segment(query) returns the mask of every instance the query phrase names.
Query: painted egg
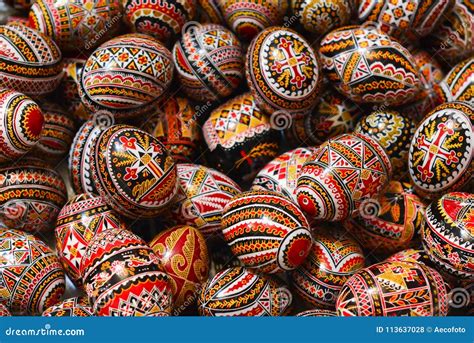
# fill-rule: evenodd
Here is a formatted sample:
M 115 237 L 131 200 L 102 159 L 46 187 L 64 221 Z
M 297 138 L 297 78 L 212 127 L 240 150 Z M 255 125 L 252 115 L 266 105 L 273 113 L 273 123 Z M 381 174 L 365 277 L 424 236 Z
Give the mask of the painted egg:
M 48 101 L 39 102 L 44 118 L 44 124 L 40 139 L 31 151 L 31 155 L 44 159 L 51 162 L 56 162 L 61 160 L 68 153 L 76 132 L 75 123 L 73 119 L 69 115 L 64 108 L 54 102 Z
M 323 93 L 317 106 L 311 112 L 293 117 L 291 124 L 285 132 L 286 139 L 292 146 L 311 145 L 319 145 L 328 139 L 344 133 L 353 131 L 357 117 L 360 111 L 359 107 L 351 101 L 331 88 L 327 88 Z
M 155 37 L 164 43 L 168 43 L 176 38 L 189 21 L 193 20 L 196 10 L 196 0 L 150 0 L 146 1 L 136 0 L 121 0 L 124 8 L 125 21 L 133 31 L 150 35 Z
M 225 21 L 222 13 L 220 8 L 221 0 L 197 0 L 197 15 L 199 23 L 210 23 L 219 24 L 223 25 Z
M 53 228 L 58 214 L 61 208 L 67 202 L 67 194 L 66 187 L 62 178 L 55 170 L 50 168 L 47 164 L 40 160 L 30 158 L 26 158 L 14 165 L 0 168 L 0 221 L 7 227 L 13 227 L 19 230 L 30 232 L 39 232 L 48 231 Z
M 296 317 L 337 317 L 337 313 L 334 311 L 319 309 L 312 309 L 314 310 L 309 310 L 301 312 L 296 314 Z
M 141 238 L 126 230 L 116 228 L 106 230 L 93 238 L 86 249 L 81 264 L 81 273 L 83 277 L 83 283 L 95 314 L 101 316 L 169 316 L 172 309 L 172 290 L 169 276 L 160 271 L 159 262 L 157 257 Z
M 301 147 L 287 152 L 281 155 L 267 164 L 257 175 L 254 180 L 251 189 L 254 190 L 264 190 L 273 191 L 285 196 L 290 199 L 296 202 L 296 198 L 294 196 L 298 175 L 303 165 L 310 156 L 316 151 L 316 147 Z
M 318 150 L 305 162 L 298 178 L 295 194 L 301 209 L 312 218 L 330 221 L 337 221 L 345 219 L 357 212 L 363 201 L 377 196 L 388 183 L 391 176 L 391 166 L 389 158 L 385 151 L 376 141 L 369 137 L 354 133 L 356 134 L 343 134 L 327 141 L 318 147 Z
M 351 19 L 353 8 L 353 0 L 291 0 L 292 11 L 297 17 L 299 21 L 307 31 L 315 34 L 322 35 L 334 29 L 348 24 Z
M 230 100 L 213 111 L 203 126 L 203 135 L 209 149 L 207 158 L 210 165 L 223 172 L 239 182 L 243 180 L 247 182 L 251 182 L 259 170 L 278 155 L 279 147 L 276 131 L 272 129 L 272 124 L 270 117 L 260 111 L 253 97 L 249 92 Z
M 69 163 L 68 167 L 73 190 L 76 194 L 87 193 L 98 193 L 91 175 L 91 165 L 93 160 L 91 158 L 92 150 L 95 148 L 97 139 L 101 132 L 107 128 L 107 125 L 113 123 L 113 117 L 104 114 L 104 116 L 95 117 L 94 119 L 86 121 L 78 130 L 71 145 L 71 148 L 69 154 Z M 110 123 L 102 123 L 102 119 Z
M 226 269 L 218 273 L 204 285 L 198 299 L 199 311 L 202 316 L 230 317 L 233 316 L 280 316 L 285 314 L 289 311 L 293 298 L 291 293 L 287 286 L 268 276 L 262 274 L 258 274 L 242 267 L 235 267 Z
M 421 50 L 416 50 L 411 53 L 418 68 L 421 85 L 421 89 L 420 90 L 412 102 L 396 109 L 407 117 L 412 118 L 418 121 L 422 119 L 427 113 L 445 101 L 442 96 L 441 83 L 444 77 L 444 73 L 439 63 L 428 52 Z
M 419 233 L 424 223 L 424 214 L 425 206 L 421 199 L 414 193 L 414 189 L 410 184 L 391 180 L 385 191 L 376 198 L 363 202 L 356 216 L 345 221 L 344 226 L 358 241 L 366 250 L 380 254 L 388 254 L 393 253 L 399 250 L 408 248 L 416 234 Z
M 42 112 L 37 103 L 27 96 L 12 90 L 0 89 L 0 163 L 19 158 L 21 157 L 33 148 L 40 138 L 42 133 L 44 122 L 44 117 Z
M 177 168 L 179 188 L 175 203 L 171 208 L 171 214 L 174 220 L 179 224 L 192 226 L 198 229 L 207 238 L 221 232 L 220 227 L 222 212 L 225 206 L 233 197 L 241 192 L 239 185 L 222 173 L 210 168 L 204 166 L 193 164 L 178 164 Z
M 59 261 L 56 255 L 44 242 L 29 234 L 16 230 L 0 228 L 0 240 L 1 244 L 0 253 L 1 258 L 0 267 L 0 302 L 6 305 L 13 315 L 39 315 L 47 308 L 59 302 L 65 290 L 65 277 Z
M 332 230 L 317 230 L 313 235 L 313 245 L 307 259 L 298 268 L 291 272 L 292 285 L 296 292 L 306 301 L 315 306 L 327 308 L 334 308 L 338 294 L 346 281 L 356 272 L 364 267 L 365 260 L 361 247 L 357 244 L 355 240 L 342 229 L 337 228 L 332 228 Z
M 312 240 L 308 222 L 302 212 L 293 202 L 276 192 L 264 191 L 247 191 L 236 196 L 225 206 L 222 216 L 221 226 L 224 238 L 234 254 L 247 267 L 266 273 L 274 273 L 292 270 L 301 265 L 311 251 Z
M 82 276 L 80 273 L 80 264 L 85 251 L 89 243 L 94 236 L 106 230 L 114 228 L 120 228 L 125 229 L 125 225 L 116 214 L 110 210 L 103 198 L 89 193 L 77 195 L 68 201 L 61 210 L 57 219 L 55 232 L 56 242 L 56 247 L 61 261 L 67 274 L 76 284 L 80 285 Z
M 441 276 L 436 270 L 418 263 L 398 262 L 382 262 L 361 270 L 349 279 L 343 287 L 337 300 L 336 308 L 339 316 L 446 316 L 448 311 L 448 299 L 446 286 Z
M 86 0 L 37 0 L 32 6 L 29 15 L 29 25 L 33 28 L 52 38 L 63 51 L 77 52 L 83 50 L 89 50 L 94 48 L 104 41 L 112 37 L 119 29 L 122 15 L 119 0 L 104 0 L 100 1 Z
M 232 94 L 240 84 L 243 77 L 244 64 L 242 47 L 236 36 L 223 26 L 211 24 L 193 26 L 184 33 L 179 41 L 174 45 L 173 56 L 176 73 L 185 94 L 195 100 L 203 102 L 210 100 L 222 99 Z
M 454 8 L 442 18 L 444 19 L 441 23 L 426 40 L 426 44 L 430 47 L 435 54 L 440 56 L 444 60 L 452 64 L 456 63 L 471 56 L 474 52 L 474 9 L 472 4 L 472 0 L 455 0 Z
M 0 317 L 8 317 L 12 316 L 11 312 L 10 311 L 7 307 L 7 306 L 1 303 L 0 304 Z
M 321 78 L 318 59 L 312 47 L 304 37 L 292 30 L 284 27 L 271 27 L 259 33 L 248 48 L 246 63 L 247 82 L 259 108 L 266 113 L 271 114 L 276 111 L 291 114 L 305 113 L 315 107 L 319 93 Z
M 445 15 L 452 9 L 453 0 L 413 0 L 409 1 L 403 0 L 359 0 L 358 17 L 361 22 L 369 21 L 376 24 L 380 30 L 394 37 L 413 40 L 417 40 L 422 37 L 427 36 L 440 22 Z
M 221 11 L 227 24 L 237 35 L 241 40 L 249 41 L 253 38 L 260 32 L 266 28 L 283 24 L 284 17 L 288 8 L 288 0 L 230 0 L 220 2 Z
M 473 170 L 472 159 L 474 152 L 474 108 L 466 102 L 453 102 L 440 105 L 430 112 L 419 125 L 414 135 L 410 146 L 408 162 L 408 167 L 411 179 L 418 193 L 430 199 L 435 198 L 450 191 L 455 191 L 469 183 Z
M 149 112 L 156 107 L 156 103 L 166 92 L 171 83 L 174 69 L 171 54 L 159 41 L 149 36 L 140 34 L 127 34 L 112 39 L 103 44 L 92 53 L 82 70 L 81 81 L 79 90 L 83 103 L 91 113 L 101 110 L 109 111 L 118 119 L 134 118 Z
M 370 137 L 376 141 L 384 148 L 390 159 L 393 173 L 397 178 L 402 175 L 406 175 L 407 168 L 408 152 L 411 140 L 415 132 L 415 121 L 395 110 L 385 110 L 383 111 L 376 111 L 362 118 L 355 127 L 354 132 L 366 135 Z
M 85 317 L 94 316 L 93 310 L 91 306 L 87 297 L 81 297 L 75 297 L 66 299 L 59 303 L 46 309 L 41 316 L 45 317 Z
M 470 193 L 452 192 L 443 196 L 429 205 L 426 210 L 425 216 L 426 224 L 422 230 L 422 236 L 423 246 L 425 251 L 436 266 L 459 278 L 474 279 L 474 195 Z
M 474 56 L 459 63 L 453 67 L 441 84 L 442 91 L 446 102 L 457 101 L 464 101 L 469 103 L 474 106 Z
M 142 129 L 149 133 L 162 142 L 176 162 L 192 162 L 196 159 L 201 136 L 201 132 L 199 124 L 196 117 L 196 111 L 188 99 L 181 97 L 172 97 L 165 100 L 158 111 L 152 117 L 147 120 Z
M 160 261 L 162 271 L 168 274 L 173 292 L 174 308 L 178 314 L 188 307 L 196 298 L 197 293 L 203 283 L 207 281 L 209 274 L 209 259 L 207 245 L 203 235 L 196 229 L 190 226 L 177 226 L 164 231 L 157 235 L 150 244 L 151 247 Z
M 80 83 L 82 70 L 86 61 L 85 59 L 81 59 L 63 58 L 64 72 L 63 78 L 60 85 L 57 89 L 55 93 L 57 99 L 73 117 L 80 121 L 84 121 L 89 118 L 89 114 L 83 104 L 79 92 L 79 85 Z
M 410 102 L 419 91 L 421 86 L 418 69 L 410 52 L 396 41 L 377 29 L 360 27 L 355 26 L 343 28 L 333 31 L 326 35 L 321 42 L 320 53 L 323 69 L 327 77 L 340 92 L 352 100 L 359 103 L 382 103 L 388 105 L 400 105 Z
M 163 145 L 151 135 L 135 127 L 124 125 L 114 125 L 103 131 L 98 138 L 92 156 L 92 173 L 96 189 L 112 209 L 125 216 L 134 219 L 138 217 L 145 218 L 156 217 L 173 199 L 178 190 L 177 170 L 174 160 Z
M 20 25 L 29 26 L 29 21 L 28 17 L 25 17 L 13 15 L 12 16 L 8 16 L 6 21 L 5 24 L 6 25 L 10 26 L 15 25 Z M 11 12 L 14 13 L 18 13 L 15 11 Z M 2 6 L 1 4 L 0 7 Z
M 40 96 L 50 93 L 56 89 L 60 82 L 62 77 L 62 71 L 61 52 L 55 43 L 48 37 L 31 28 L 21 25 L 16 25 L 12 26 L 0 26 L 0 46 L 2 46 L 2 53 L 0 57 L 0 88 L 12 89 L 30 96 Z

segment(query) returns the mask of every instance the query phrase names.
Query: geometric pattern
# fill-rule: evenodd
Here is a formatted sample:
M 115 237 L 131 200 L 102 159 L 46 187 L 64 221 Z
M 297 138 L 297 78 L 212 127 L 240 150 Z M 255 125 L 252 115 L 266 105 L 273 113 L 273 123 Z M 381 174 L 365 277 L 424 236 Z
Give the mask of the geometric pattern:
M 385 103 L 389 105 L 400 105 L 410 102 L 420 89 L 420 82 L 418 74 L 418 69 L 410 52 L 396 41 L 377 29 L 371 28 L 356 27 L 333 31 L 323 38 L 321 43 L 320 54 L 323 68 L 328 78 L 340 92 L 355 102 L 362 103 Z
M 68 298 L 57 304 L 46 309 L 42 314 L 43 317 L 86 317 L 94 315 L 92 307 L 90 306 L 88 297 L 80 297 Z
M 373 198 L 386 186 L 391 175 L 391 164 L 385 151 L 374 139 L 355 133 L 353 134 L 344 134 L 331 139 L 319 146 L 317 151 L 304 164 L 299 176 L 296 191 L 296 198 L 303 211 L 314 218 L 332 221 L 343 220 L 359 209 L 364 200 Z
M 262 274 L 257 274 L 251 271 L 241 267 L 236 267 L 224 270 L 218 273 L 203 286 L 202 291 L 198 299 L 199 311 L 202 316 L 230 317 L 231 316 L 280 316 L 286 313 L 291 305 L 292 301 L 292 296 L 288 288 L 276 282 L 276 280 Z
M 337 299 L 336 308 L 339 316 L 446 316 L 448 307 L 448 296 L 445 283 L 437 271 L 422 264 L 405 262 L 384 262 L 373 265 L 358 272 L 345 283 Z
M 220 227 L 222 211 L 224 207 L 233 197 L 241 192 L 240 188 L 235 182 L 225 175 L 213 169 L 198 165 L 182 163 L 177 165 L 180 186 L 176 200 L 176 204 L 171 208 L 172 218 L 176 220 L 178 224 L 185 225 L 189 225 L 198 228 L 204 236 L 209 236 L 220 231 Z
M 446 76 L 441 85 L 442 90 L 447 102 L 456 101 L 463 101 L 468 102 L 474 105 L 474 57 L 472 57 L 459 63 L 455 66 L 452 69 Z
M 42 241 L 29 234 L 18 231 L 0 228 L 0 301 L 8 307 L 13 315 L 39 315 L 47 308 L 59 302 L 65 290 L 65 279 L 61 265 L 55 253 Z

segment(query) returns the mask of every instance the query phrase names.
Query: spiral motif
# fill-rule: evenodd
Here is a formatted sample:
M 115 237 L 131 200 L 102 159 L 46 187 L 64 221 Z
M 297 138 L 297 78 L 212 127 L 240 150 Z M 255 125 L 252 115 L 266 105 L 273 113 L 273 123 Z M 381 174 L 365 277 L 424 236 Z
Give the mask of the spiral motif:
M 367 219 L 371 219 L 377 216 L 378 215 L 381 208 L 381 206 L 378 200 L 376 199 L 370 199 L 370 198 L 362 201 L 360 206 L 359 209 L 359 214 L 362 218 Z
M 449 303 L 452 308 L 461 308 L 465 307 L 469 305 L 471 300 L 471 295 L 470 293 L 467 289 L 459 287 L 457 288 L 452 289 L 448 295 L 449 299 Z
M 115 120 L 113 114 L 107 111 L 101 110 L 102 111 L 97 111 L 93 116 L 92 120 L 94 124 L 94 126 L 104 129 L 109 127 L 115 124 Z
M 196 31 L 197 29 L 201 27 L 201 25 L 199 22 L 193 21 L 187 21 L 182 28 L 181 33 L 182 35 L 186 34 L 190 34 L 193 35 Z
M 292 118 L 291 114 L 287 111 L 281 110 L 277 111 L 276 111 L 271 115 L 270 120 L 270 124 L 272 128 L 272 129 L 279 130 L 284 130 L 290 127 L 292 123 Z

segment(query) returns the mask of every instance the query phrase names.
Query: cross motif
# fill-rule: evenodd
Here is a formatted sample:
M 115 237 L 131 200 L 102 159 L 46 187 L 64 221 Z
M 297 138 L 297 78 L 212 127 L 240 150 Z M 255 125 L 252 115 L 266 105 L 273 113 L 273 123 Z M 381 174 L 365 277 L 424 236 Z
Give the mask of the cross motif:
M 305 53 L 300 52 L 299 54 L 296 54 L 293 47 L 294 43 L 284 38 L 281 38 L 278 47 L 283 53 L 285 57 L 280 60 L 276 60 L 274 64 L 271 66 L 271 70 L 278 71 L 276 72 L 281 73 L 287 69 L 291 74 L 291 78 L 290 83 L 295 84 L 298 88 L 302 88 L 302 83 L 306 80 L 306 76 L 303 73 L 303 66 L 307 64 L 310 60 L 310 57 Z
M 419 149 L 425 152 L 425 157 L 421 165 L 417 166 L 417 170 L 421 173 L 421 177 L 422 181 L 426 181 L 434 176 L 434 172 L 432 170 L 437 160 L 443 160 L 448 165 L 454 162 L 455 163 L 459 162 L 459 159 L 456 155 L 456 150 L 447 150 L 441 146 L 446 138 L 454 133 L 451 122 L 447 123 L 441 123 L 437 125 L 437 130 L 430 141 L 423 133 L 417 140 L 417 144 Z
M 137 143 L 135 138 L 128 139 L 125 137 L 121 137 L 120 140 L 122 144 L 123 149 L 129 153 L 135 158 L 134 162 L 131 167 L 126 167 L 126 173 L 124 176 L 124 180 L 127 181 L 131 179 L 134 180 L 138 179 L 140 173 L 145 169 L 154 175 L 158 180 L 162 175 L 162 171 L 159 165 L 156 160 L 161 152 L 162 152 L 161 147 L 154 143 L 151 143 L 147 148 L 143 147 Z

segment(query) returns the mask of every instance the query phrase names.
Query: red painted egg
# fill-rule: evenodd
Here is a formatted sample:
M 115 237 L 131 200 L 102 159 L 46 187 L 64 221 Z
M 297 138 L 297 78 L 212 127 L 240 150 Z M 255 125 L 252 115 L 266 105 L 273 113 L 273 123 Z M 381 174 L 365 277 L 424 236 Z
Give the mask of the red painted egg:
M 296 314 L 296 317 L 337 317 L 337 313 L 334 311 L 319 309 L 312 309 L 314 310 L 309 310 L 301 312 Z
M 152 111 L 156 106 L 156 102 L 164 95 L 171 83 L 174 69 L 170 51 L 157 40 L 144 34 L 128 34 L 111 39 L 96 49 L 88 59 L 82 71 L 80 87 L 80 93 L 83 103 L 91 113 L 101 110 L 110 111 L 116 119 L 135 118 Z
M 327 308 L 334 308 L 338 294 L 346 281 L 355 273 L 365 266 L 364 255 L 361 248 L 353 238 L 342 229 L 338 228 L 334 228 L 331 230 L 325 230 L 317 229 L 313 234 L 313 245 L 307 259 L 298 268 L 291 272 L 292 285 L 298 294 L 306 301 L 315 306 Z
M 392 173 L 389 157 L 381 146 L 372 138 L 358 134 L 343 134 L 327 141 L 319 146 L 317 151 L 311 156 L 303 166 L 299 175 L 295 194 L 301 209 L 312 218 L 321 220 L 336 221 L 345 219 L 357 212 L 364 200 L 376 197 L 387 185 Z
M 7 161 L 20 158 L 33 148 L 40 138 L 42 133 L 44 122 L 44 117 L 39 105 L 27 96 L 12 90 L 0 89 L 0 164 Z
M 273 114 L 276 110 L 291 115 L 308 112 L 316 106 L 321 80 L 321 73 L 319 69 L 319 62 L 316 54 L 308 41 L 302 36 L 293 30 L 283 27 L 270 27 L 259 33 L 249 46 L 246 61 L 246 70 L 247 82 L 259 108 L 268 114 Z
M 13 315 L 11 313 L 7 306 L 2 303 L 0 303 L 0 317 L 9 317 Z
M 199 311 L 202 316 L 230 317 L 239 316 L 279 316 L 284 315 L 289 311 L 293 298 L 291 293 L 287 286 L 277 280 L 263 274 L 258 274 L 242 267 L 236 267 L 223 270 L 207 281 L 202 290 L 198 299 Z
M 78 52 L 84 50 L 89 50 L 94 48 L 114 35 L 120 27 L 122 14 L 121 9 L 121 5 L 119 0 L 103 0 L 99 1 L 89 0 L 36 0 L 32 6 L 29 15 L 29 23 L 31 27 L 46 35 L 51 37 L 63 51 Z
M 61 302 L 46 309 L 42 314 L 43 317 L 88 317 L 94 315 L 93 310 L 91 306 L 87 297 L 81 297 L 75 297 L 66 299 Z
M 122 215 L 134 219 L 138 217 L 145 218 L 155 217 L 167 206 L 171 203 L 178 190 L 177 171 L 175 163 L 167 150 L 157 139 L 145 132 L 135 127 L 124 125 L 114 125 L 103 131 L 97 139 L 92 157 L 92 173 L 95 186 L 99 193 L 107 202 L 110 207 Z
M 101 316 L 169 316 L 172 309 L 172 290 L 170 280 L 168 275 L 160 271 L 159 261 L 157 257 L 141 238 L 126 230 L 117 228 L 104 231 L 92 239 L 86 250 L 81 263 L 81 273 L 83 277 L 83 283 L 95 314 Z
M 50 93 L 56 89 L 60 82 L 62 77 L 62 71 L 61 52 L 55 43 L 50 38 L 31 28 L 21 25 L 16 25 L 12 26 L 0 26 L 0 45 L 2 48 L 2 53 L 0 56 L 0 87 L 14 90 L 32 96 L 40 96 Z
M 103 198 L 89 193 L 77 195 L 68 201 L 61 210 L 57 219 L 55 232 L 56 242 L 56 247 L 61 261 L 67 274 L 75 283 L 80 285 L 82 276 L 80 273 L 80 267 L 81 261 L 87 247 L 92 239 L 97 235 L 103 231 L 116 228 L 126 229 L 126 225 L 121 220 L 107 205 Z
M 182 225 L 187 225 L 195 227 L 207 238 L 216 233 L 220 233 L 221 218 L 224 207 L 233 197 L 241 192 L 239 185 L 222 173 L 210 168 L 204 166 L 193 164 L 178 164 L 177 168 L 179 187 L 175 204 L 171 207 L 172 217 L 176 222 Z
M 7 306 L 13 315 L 40 315 L 45 309 L 58 303 L 65 291 L 65 277 L 58 258 L 46 244 L 32 235 L 16 230 L 0 228 L 0 241 L 1 245 L 0 252 L 1 257 L 0 264 L 0 302 Z
M 40 160 L 31 158 L 26 158 L 13 165 L 0 167 L 0 218 L 5 226 L 28 232 L 36 232 L 49 231 L 54 227 L 58 213 L 67 200 L 67 194 L 66 187 L 63 180 L 59 174 L 44 162 Z
M 222 216 L 221 226 L 224 238 L 234 254 L 246 267 L 254 269 L 264 273 L 275 273 L 292 270 L 302 264 L 310 252 L 312 241 L 309 225 L 304 215 L 294 202 L 275 192 L 265 191 L 247 191 L 236 196 L 225 206 Z
M 421 264 L 404 262 L 382 262 L 361 270 L 349 279 L 343 287 L 337 300 L 336 308 L 339 316 L 446 316 L 448 311 L 448 296 L 445 282 L 437 271 Z
M 415 194 L 413 186 L 408 183 L 404 183 L 397 181 L 390 181 L 385 191 L 376 198 L 365 201 L 361 206 L 358 213 L 355 217 L 349 219 L 344 222 L 344 227 L 353 234 L 361 245 L 368 251 L 384 255 L 408 248 L 413 242 L 414 237 L 419 233 L 425 223 L 423 218 L 425 206 L 421 199 Z
M 203 235 L 196 229 L 190 226 L 177 226 L 162 232 L 156 236 L 150 244 L 151 247 L 159 259 L 162 271 L 167 273 L 170 278 L 170 283 L 173 291 L 174 307 L 175 315 L 178 315 L 193 303 L 202 284 L 208 279 L 209 273 L 209 259 L 207 245 Z

